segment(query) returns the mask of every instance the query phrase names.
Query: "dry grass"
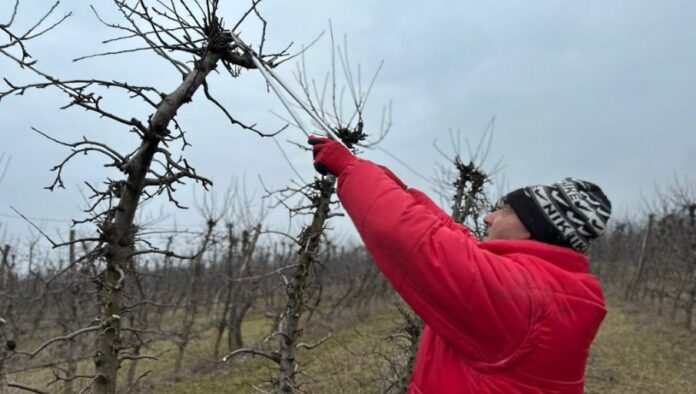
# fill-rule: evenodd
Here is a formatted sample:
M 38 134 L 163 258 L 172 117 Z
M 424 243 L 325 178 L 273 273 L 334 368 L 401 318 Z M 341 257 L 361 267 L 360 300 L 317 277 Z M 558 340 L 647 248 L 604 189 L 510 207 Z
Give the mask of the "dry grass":
M 329 329 L 326 325 L 334 325 L 333 337 L 319 347 L 312 350 L 299 350 L 297 357 L 302 366 L 302 375 L 298 378 L 305 392 L 314 393 L 370 393 L 381 392 L 384 384 L 382 379 L 388 372 L 388 365 L 382 355 L 395 356 L 396 345 L 392 342 L 382 338 L 396 326 L 399 314 L 394 310 L 386 311 L 382 310 L 370 313 L 365 311 L 358 316 L 354 315 L 334 324 L 323 322 L 324 327 L 308 334 L 308 343 L 319 338 Z M 254 386 L 269 389 L 268 383 L 277 373 L 277 365 L 264 359 L 248 357 L 243 360 L 238 360 L 223 367 L 188 379 L 180 383 L 162 385 L 157 392 L 170 394 L 227 393 L 255 393 Z
M 651 393 L 687 394 L 696 393 L 696 333 L 687 331 L 674 323 L 636 306 L 614 301 L 609 303 L 609 313 L 593 345 L 586 375 L 586 393 Z
M 210 358 L 213 351 L 215 330 L 211 328 L 201 333 L 190 342 L 182 367 L 181 376 L 172 376 L 176 358 L 176 346 L 174 342 L 168 341 L 157 341 L 150 343 L 147 347 L 142 349 L 141 354 L 156 355 L 159 360 L 139 360 L 135 377 L 148 373 L 148 377 L 142 380 L 139 389 L 143 392 L 152 392 L 164 382 L 174 382 L 179 381 L 186 377 L 194 376 L 209 364 L 202 358 Z M 49 382 L 54 381 L 54 376 L 50 369 L 43 368 L 9 375 L 9 379 L 36 387 L 51 392 L 57 392 L 62 391 L 62 383 L 58 382 L 47 386 Z M 262 317 L 251 317 L 245 321 L 242 328 L 244 340 L 248 342 L 256 341 L 266 333 L 271 324 L 270 320 Z M 89 375 L 93 374 L 94 367 L 91 359 L 84 359 L 78 363 L 78 375 Z M 62 357 L 60 344 L 45 352 L 38 361 L 41 363 L 49 360 L 53 357 Z M 126 382 L 126 375 L 128 371 L 129 361 L 125 361 L 119 371 L 119 383 Z M 87 378 L 76 381 L 75 387 L 80 388 L 87 384 Z
M 696 333 L 687 331 L 671 322 L 631 305 L 614 301 L 609 304 L 609 313 L 592 348 L 586 376 L 586 393 L 696 393 Z M 310 342 L 332 331 L 334 336 L 319 348 L 310 351 L 302 350 L 297 354 L 304 373 L 299 379 L 306 393 L 380 393 L 384 386 L 382 379 L 388 372 L 389 367 L 383 355 L 394 356 L 398 349 L 394 342 L 382 339 L 399 322 L 398 314 L 391 306 L 373 309 L 362 309 L 332 322 L 315 315 L 314 330 L 307 333 L 305 340 Z M 138 375 L 152 369 L 140 386 L 140 391 L 173 394 L 193 393 L 254 393 L 254 386 L 264 386 L 277 372 L 277 366 L 263 359 L 248 357 L 220 365 L 207 362 L 189 354 L 186 358 L 181 376 L 172 376 L 175 354 L 173 342 L 159 341 L 145 351 L 150 354 L 170 350 L 162 355 L 159 361 L 141 361 L 138 366 Z M 268 333 L 270 322 L 264 319 L 252 318 L 244 324 L 244 336 L 246 344 L 258 341 Z M 190 344 L 190 353 L 210 358 L 215 333 L 211 329 Z M 21 381 L 39 386 L 52 378 L 49 371 L 40 371 L 15 377 Z M 87 360 L 79 367 L 88 373 L 92 370 L 91 361 Z M 47 388 L 51 392 L 61 390 L 57 385 Z M 120 381 L 125 382 L 125 367 L 121 372 Z
M 586 393 L 653 393 L 686 394 L 696 393 L 696 333 L 688 332 L 669 321 L 656 317 L 651 313 L 640 311 L 637 307 L 618 302 L 610 302 L 608 315 L 593 346 L 587 370 Z M 379 393 L 384 386 L 378 379 L 387 372 L 387 365 L 374 352 L 394 353 L 394 343 L 375 340 L 377 336 L 383 336 L 393 328 L 397 315 L 392 311 L 380 313 L 350 328 L 344 328 L 320 349 L 299 355 L 300 360 L 311 360 L 305 366 L 304 389 L 310 393 Z M 256 358 L 224 370 L 210 372 L 161 389 L 157 392 L 172 394 L 195 393 L 250 393 L 255 392 L 251 385 L 259 385 L 275 374 L 274 366 Z

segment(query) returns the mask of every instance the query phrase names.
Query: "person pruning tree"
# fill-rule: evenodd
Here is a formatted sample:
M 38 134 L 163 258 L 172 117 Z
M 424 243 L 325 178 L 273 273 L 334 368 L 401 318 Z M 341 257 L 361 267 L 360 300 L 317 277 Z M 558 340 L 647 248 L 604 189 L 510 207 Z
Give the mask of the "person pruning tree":
M 591 344 L 606 313 L 604 296 L 598 280 L 589 273 L 589 261 L 585 254 L 592 240 L 604 234 L 612 205 L 600 188 L 593 183 L 571 178 L 552 185 L 521 188 L 506 195 L 497 209 L 485 216 L 486 236 L 481 242 L 465 227 L 457 223 L 422 192 L 409 188 L 386 168 L 355 156 L 341 144 L 328 138 L 310 136 L 309 143 L 313 148 L 315 169 L 323 174 L 332 174 L 338 178 L 337 195 L 374 260 L 394 288 L 425 322 L 408 393 L 583 393 L 585 367 Z

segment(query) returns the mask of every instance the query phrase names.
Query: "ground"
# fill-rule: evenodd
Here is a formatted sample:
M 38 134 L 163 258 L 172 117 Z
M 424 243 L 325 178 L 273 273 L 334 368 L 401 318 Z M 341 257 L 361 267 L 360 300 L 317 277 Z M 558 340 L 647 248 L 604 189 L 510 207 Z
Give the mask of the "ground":
M 684 330 L 670 321 L 632 305 L 610 300 L 608 314 L 593 345 L 586 373 L 586 393 L 654 393 L 685 394 L 696 393 L 696 333 Z M 379 393 L 382 386 L 375 380 L 386 365 L 361 354 L 376 351 L 375 338 L 386 335 L 397 316 L 393 311 L 384 311 L 350 328 L 343 328 L 319 349 L 299 354 L 299 359 L 309 361 L 305 368 L 312 381 L 307 380 L 305 388 L 310 393 L 359 393 Z M 247 366 L 230 368 L 201 374 L 172 385 L 162 386 L 157 392 L 170 394 L 193 393 L 254 392 L 252 385 L 259 384 L 275 371 L 266 369 L 266 363 L 257 360 Z M 391 346 L 382 341 L 382 350 Z M 363 363 L 367 359 L 372 360 L 371 364 Z
M 665 317 L 657 316 L 654 312 L 641 307 L 610 300 L 608 314 L 593 345 L 586 373 L 586 393 L 632 393 L 651 393 L 679 394 L 696 393 L 696 332 L 689 332 Z
M 696 332 L 690 332 L 644 308 L 610 299 L 608 303 L 609 312 L 592 347 L 586 374 L 586 393 L 651 393 L 686 394 L 696 393 Z M 383 377 L 388 374 L 389 364 L 387 360 L 399 354 L 397 347 L 401 340 L 387 338 L 399 320 L 398 312 L 390 304 L 377 307 L 364 308 L 332 320 L 318 315 L 313 316 L 313 330 L 307 333 L 305 341 L 311 342 L 331 332 L 333 337 L 315 350 L 301 350 L 298 354 L 304 373 L 299 378 L 306 393 L 382 393 L 384 386 Z M 138 375 L 153 370 L 139 384 L 140 391 L 171 394 L 224 393 L 256 393 L 255 387 L 268 389 L 263 384 L 276 374 L 275 365 L 259 357 L 247 357 L 223 363 L 210 359 L 214 330 L 207 330 L 190 347 L 191 354 L 187 355 L 181 376 L 172 376 L 175 353 L 170 342 L 157 342 L 147 353 L 160 354 L 159 361 L 141 361 L 138 365 Z M 244 325 L 244 338 L 247 344 L 259 341 L 268 334 L 270 323 L 267 319 L 252 316 Z M 50 382 L 51 375 L 48 371 L 9 377 L 28 383 Z M 88 374 L 91 364 L 86 360 L 79 368 Z M 50 392 L 60 390 L 57 384 L 44 388 Z M 121 372 L 121 382 L 125 380 L 125 367 Z

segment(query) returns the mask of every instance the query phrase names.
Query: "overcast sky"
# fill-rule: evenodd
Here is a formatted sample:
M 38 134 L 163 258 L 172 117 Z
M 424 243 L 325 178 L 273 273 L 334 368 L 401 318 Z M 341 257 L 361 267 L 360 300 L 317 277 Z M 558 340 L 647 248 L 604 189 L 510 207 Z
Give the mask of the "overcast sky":
M 269 23 L 266 50 L 281 49 L 292 41 L 295 51 L 327 29 L 330 18 L 339 39 L 346 35 L 352 64 L 360 64 L 364 81 L 384 60 L 384 65 L 374 87 L 366 119 L 368 131 L 379 129 L 381 108 L 391 100 L 393 129 L 381 146 L 426 176 L 433 176 L 439 157 L 432 145 L 435 138 L 447 152 L 448 129 L 461 130 L 462 136 L 476 141 L 493 116 L 497 118 L 489 165 L 503 157 L 505 191 L 527 185 L 555 182 L 569 175 L 599 183 L 612 201 L 619 217 L 638 210 L 642 198 L 651 198 L 655 184 L 665 185 L 676 177 L 696 182 L 696 109 L 696 1 L 442 1 L 433 3 L 381 0 L 264 1 L 260 9 Z M 57 110 L 66 100 L 56 92 L 40 91 L 0 101 L 0 151 L 12 155 L 9 170 L 0 186 L 0 232 L 7 231 L 6 240 L 26 232 L 27 225 L 13 215 L 10 204 L 30 217 L 41 218 L 44 229 L 66 233 L 70 218 L 80 218 L 84 205 L 80 192 L 82 181 L 98 182 L 113 174 L 97 159 L 79 158 L 67 166 L 63 176 L 67 189 L 50 192 L 41 188 L 53 182 L 49 169 L 63 159 L 67 150 L 30 131 L 32 126 L 62 140 L 73 141 L 86 136 L 128 151 L 139 142 L 123 127 L 78 110 Z M 273 142 L 229 125 L 220 112 L 198 95 L 179 114 L 192 146 L 184 152 L 190 164 L 215 181 L 214 191 L 221 193 L 235 177 L 245 181 L 250 194 L 261 195 L 259 176 L 271 187 L 282 187 L 295 177 Z M 152 56 L 128 54 L 73 63 L 75 57 L 124 47 L 100 44 L 116 34 L 98 23 L 86 1 L 63 1 L 58 12 L 72 11 L 74 16 L 50 34 L 28 45 L 42 70 L 62 78 L 104 78 L 152 85 L 168 93 L 181 79 L 170 65 Z M 268 111 L 285 114 L 277 99 L 267 91 L 258 71 L 251 70 L 234 79 L 224 74 L 212 77 L 210 90 L 241 120 L 271 131 L 284 123 Z M 330 66 L 330 45 L 326 36 L 306 54 L 310 75 L 320 80 Z M 391 167 L 407 184 L 431 192 L 431 186 L 381 151 L 368 151 L 363 156 Z M 312 173 L 310 155 L 285 143 L 286 139 L 305 140 L 299 130 L 287 130 L 280 138 L 293 165 L 308 179 Z M 148 109 L 139 102 L 106 95 L 104 105 L 125 116 L 146 119 Z M 179 211 L 161 199 L 148 206 L 149 211 L 175 215 L 180 226 L 201 222 L 195 211 Z M 29 25 L 47 5 L 46 1 L 24 0 L 19 11 L 18 27 Z M 17 83 L 37 80 L 0 55 L 0 75 Z M 259 25 L 252 21 L 242 28 L 242 38 L 253 44 L 258 43 Z M 91 1 L 110 20 L 119 20 L 110 1 Z M 191 205 L 194 189 L 201 195 L 201 188 L 181 188 L 178 195 L 183 202 Z M 223 9 L 226 22 L 236 21 L 243 2 L 236 1 L 238 9 Z M 344 234 L 351 234 L 349 219 L 336 219 L 335 226 Z M 8 19 L 11 1 L 1 1 L 0 22 Z M 288 62 L 278 70 L 289 80 L 296 64 Z M 284 227 L 283 213 L 273 215 L 270 226 Z

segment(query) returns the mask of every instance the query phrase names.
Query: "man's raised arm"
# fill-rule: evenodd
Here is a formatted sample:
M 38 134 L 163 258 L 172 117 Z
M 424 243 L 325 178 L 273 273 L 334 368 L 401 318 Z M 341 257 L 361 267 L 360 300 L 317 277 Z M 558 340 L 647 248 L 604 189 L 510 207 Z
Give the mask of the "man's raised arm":
M 464 227 L 456 223 L 421 192 L 410 191 L 394 176 L 370 161 L 359 159 L 337 143 L 328 140 L 314 144 L 316 166 L 338 176 L 338 196 L 375 261 L 392 285 L 428 326 L 474 360 L 486 363 L 502 362 L 517 352 L 527 337 L 533 314 L 530 278 L 524 268 L 512 261 L 479 248 L 477 239 Z

